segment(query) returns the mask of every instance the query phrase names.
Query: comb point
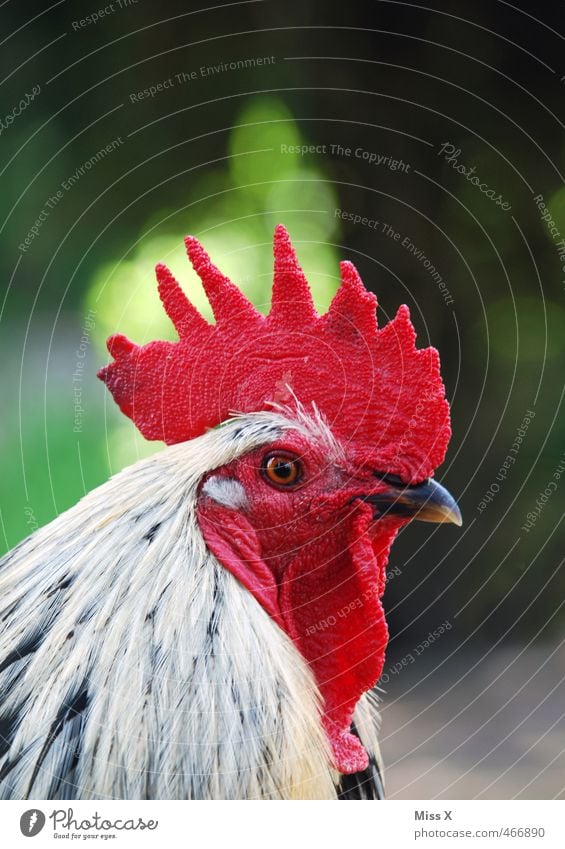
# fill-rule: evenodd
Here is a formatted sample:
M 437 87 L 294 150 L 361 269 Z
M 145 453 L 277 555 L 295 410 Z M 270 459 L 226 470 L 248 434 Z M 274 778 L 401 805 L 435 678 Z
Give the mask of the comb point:
M 272 291 L 271 308 L 269 317 L 275 325 L 287 327 L 298 327 L 312 323 L 318 316 L 315 309 L 309 285 L 299 264 L 287 230 L 283 225 L 279 223 L 275 230 L 273 247 L 274 259 L 274 275 Z
M 236 320 L 240 323 L 245 322 L 256 324 L 262 317 L 252 304 L 243 294 L 211 261 L 209 256 L 199 241 L 193 236 L 185 236 L 185 245 L 189 259 L 195 271 L 200 278 L 211 306 L 217 323 L 222 323 Z
M 416 349 L 415 343 L 416 341 L 416 332 L 411 320 L 409 307 L 405 304 L 399 306 L 396 314 L 386 327 L 390 327 L 390 332 L 393 332 L 402 346 L 408 346 L 413 349 Z
M 116 359 L 121 359 L 130 355 L 130 354 L 139 347 L 123 334 L 114 334 L 107 339 L 107 348 L 111 356 L 112 356 Z
M 155 268 L 159 294 L 165 310 L 172 322 L 180 338 L 188 336 L 191 332 L 208 330 L 210 326 L 191 303 L 168 267 L 162 263 L 158 263 Z
M 328 325 L 332 327 L 335 332 L 343 332 L 348 328 L 350 333 L 360 333 L 367 338 L 377 334 L 377 297 L 366 289 L 355 266 L 350 261 L 344 261 L 340 263 L 341 279 L 341 285 L 331 303 L 325 318 Z

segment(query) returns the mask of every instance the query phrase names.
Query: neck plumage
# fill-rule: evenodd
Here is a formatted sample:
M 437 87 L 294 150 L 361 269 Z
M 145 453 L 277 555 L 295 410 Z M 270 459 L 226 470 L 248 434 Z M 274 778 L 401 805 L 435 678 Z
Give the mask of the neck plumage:
M 309 668 L 286 635 L 205 546 L 195 516 L 196 490 L 203 473 L 202 462 L 229 461 L 229 435 L 220 431 L 166 450 L 120 473 L 5 556 L 0 573 L 1 618 L 10 619 L 0 638 L 0 678 L 1 718 L 7 721 L 6 746 L 0 750 L 0 794 L 7 798 L 335 798 L 334 773 L 320 720 L 319 695 Z

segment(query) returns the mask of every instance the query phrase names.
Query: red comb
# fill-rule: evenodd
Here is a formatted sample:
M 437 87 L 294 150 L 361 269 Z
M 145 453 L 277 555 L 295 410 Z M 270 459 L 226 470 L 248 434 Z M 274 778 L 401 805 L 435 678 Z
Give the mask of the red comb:
M 315 310 L 309 288 L 284 226 L 278 225 L 274 237 L 274 279 L 270 315 L 261 315 L 239 290 L 212 263 L 199 242 L 189 235 L 185 241 L 189 258 L 204 287 L 217 323 L 211 326 L 192 305 L 169 270 L 159 263 L 156 268 L 161 300 L 180 337 L 178 342 L 156 341 L 139 347 L 121 335 L 110 336 L 107 347 L 115 360 L 99 372 L 122 411 L 131 418 L 146 438 L 172 444 L 191 439 L 226 420 L 230 415 L 267 409 L 275 402 L 316 406 L 339 437 L 370 445 L 387 470 L 417 481 L 428 477 L 443 460 L 450 435 L 449 409 L 439 371 L 439 358 L 435 348 L 415 349 L 415 332 L 405 305 L 383 329 L 377 329 L 375 296 L 366 290 L 353 264 L 341 262 L 341 285 L 326 314 L 321 317 Z

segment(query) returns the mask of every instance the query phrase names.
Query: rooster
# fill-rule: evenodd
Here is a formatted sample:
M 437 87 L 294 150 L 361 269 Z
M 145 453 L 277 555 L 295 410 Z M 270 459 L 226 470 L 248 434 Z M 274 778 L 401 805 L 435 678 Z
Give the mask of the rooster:
M 161 300 L 178 333 L 179 342 L 156 341 L 140 347 L 118 334 L 107 341 L 113 361 L 98 373 L 119 406 L 147 439 L 166 442 L 164 450 L 127 468 L 6 554 L 0 568 L 0 796 L 14 799 L 370 799 L 383 797 L 376 699 L 372 692 L 381 674 L 388 634 L 381 600 L 390 545 L 401 527 L 411 520 L 462 523 L 456 502 L 431 476 L 444 457 L 450 435 L 449 413 L 435 348 L 418 349 L 406 306 L 381 330 L 376 325 L 376 297 L 366 290 L 352 263 L 341 263 L 341 285 L 325 316 L 319 316 L 285 228 L 277 226 L 272 307 L 264 317 L 213 264 L 196 238 L 186 238 L 187 253 L 211 303 L 217 323 L 205 322 L 164 264 L 156 267 Z

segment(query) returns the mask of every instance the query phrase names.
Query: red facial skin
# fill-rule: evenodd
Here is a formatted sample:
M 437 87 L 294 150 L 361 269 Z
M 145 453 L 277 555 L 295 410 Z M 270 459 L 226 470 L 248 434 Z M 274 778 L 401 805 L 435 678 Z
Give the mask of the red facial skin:
M 248 506 L 233 509 L 220 505 L 201 491 L 198 502 L 198 518 L 205 540 L 220 562 L 236 576 L 287 634 L 310 665 L 324 702 L 323 722 L 332 748 L 335 767 L 344 774 L 366 769 L 368 758 L 363 746 L 349 731 L 355 707 L 360 696 L 376 684 L 382 671 L 388 633 L 381 601 L 390 546 L 397 532 L 407 519 L 389 517 L 374 520 L 372 507 L 361 498 L 387 489 L 373 474 L 380 470 L 377 456 L 369 459 L 349 445 L 346 460 L 328 460 L 328 453 L 294 431 L 210 474 L 238 480 L 245 490 Z M 264 457 L 278 451 L 298 456 L 304 470 L 300 482 L 287 488 L 274 486 L 267 478 L 262 467 Z M 350 458 L 355 454 L 365 457 L 363 465 Z

